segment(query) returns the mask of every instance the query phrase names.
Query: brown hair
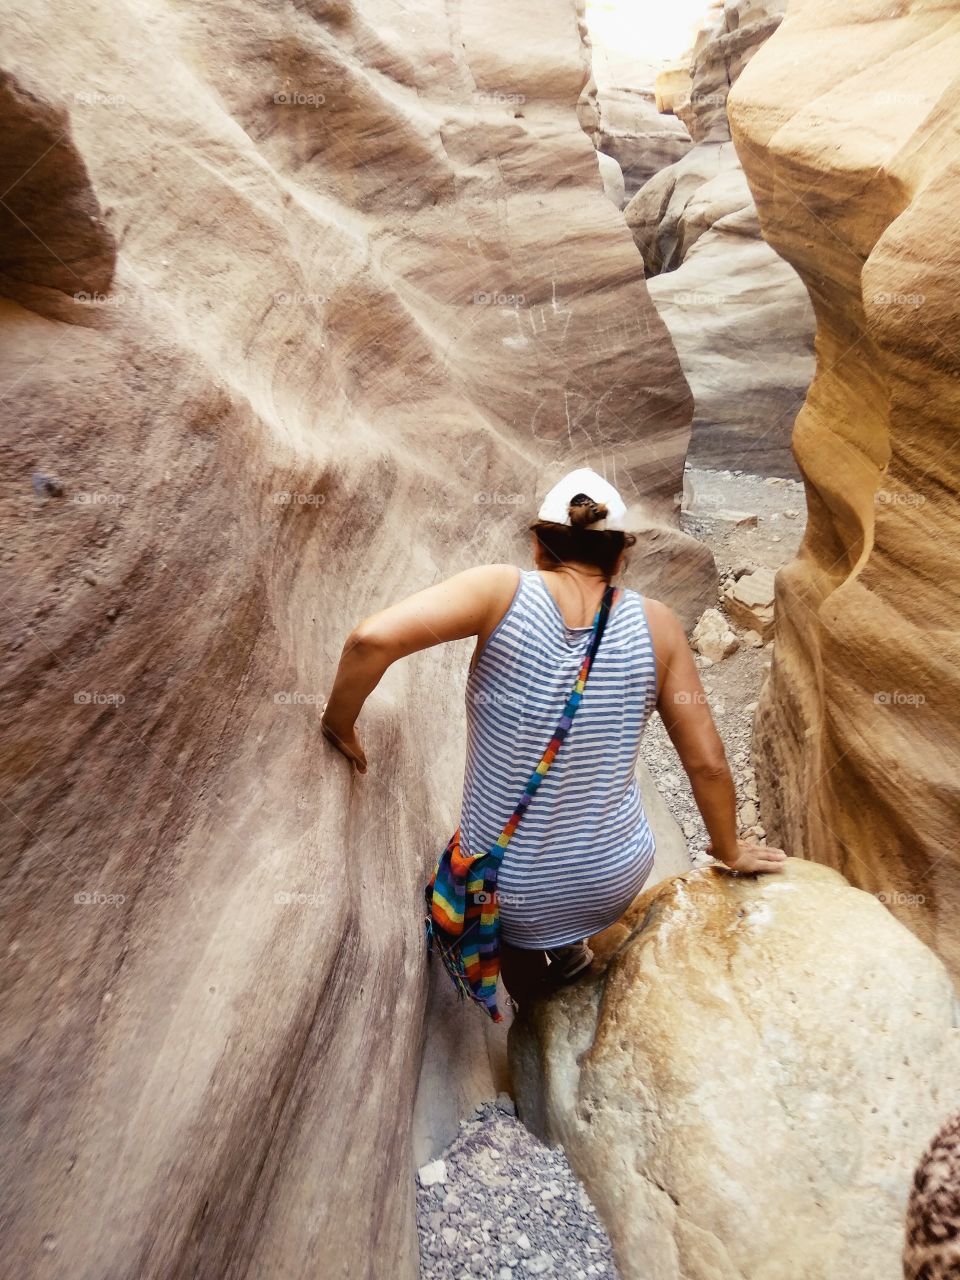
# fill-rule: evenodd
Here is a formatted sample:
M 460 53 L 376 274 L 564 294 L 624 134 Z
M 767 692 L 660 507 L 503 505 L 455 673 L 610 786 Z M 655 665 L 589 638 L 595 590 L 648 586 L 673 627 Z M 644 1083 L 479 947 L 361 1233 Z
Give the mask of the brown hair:
M 583 493 L 574 496 L 569 505 L 570 525 L 538 520 L 529 526 L 542 550 L 551 561 L 561 563 L 574 562 L 587 564 L 600 568 L 606 578 L 611 577 L 622 552 L 636 543 L 635 535 L 620 530 L 592 529 L 588 526 L 606 517 L 608 510 L 604 504 L 595 502 Z

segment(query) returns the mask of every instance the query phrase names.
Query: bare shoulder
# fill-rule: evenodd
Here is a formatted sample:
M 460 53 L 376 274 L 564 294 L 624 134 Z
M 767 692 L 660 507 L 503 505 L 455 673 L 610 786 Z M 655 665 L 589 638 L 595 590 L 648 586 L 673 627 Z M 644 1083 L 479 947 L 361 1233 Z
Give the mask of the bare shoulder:
M 502 585 L 511 584 L 514 588 L 518 583 L 521 571 L 516 565 L 504 562 L 477 566 L 463 572 L 475 575 L 478 581 L 483 580 L 488 582 L 492 585 Z
M 484 595 L 494 604 L 506 594 L 508 604 L 519 583 L 521 570 L 517 566 L 507 563 L 496 563 L 476 566 L 459 572 L 450 581 Z
M 476 566 L 462 571 L 447 580 L 446 585 L 454 590 L 459 598 L 470 601 L 474 607 L 482 610 L 485 617 L 499 619 L 510 605 L 519 586 L 521 571 L 517 566 L 507 563 L 497 563 Z
M 665 647 L 670 647 L 680 639 L 685 639 L 685 633 L 679 619 L 674 611 L 661 601 L 648 597 L 644 597 L 644 608 L 655 647 L 661 644 Z
M 483 579 L 494 613 L 501 615 L 509 607 L 520 583 L 521 571 L 516 565 L 505 563 L 497 563 L 489 565 L 479 566 L 477 572 L 484 575 Z
M 471 588 L 482 603 L 483 615 L 477 629 L 478 643 L 474 660 L 486 641 L 509 609 L 518 589 L 522 571 L 515 565 L 503 563 L 479 566 L 464 572 L 470 576 Z

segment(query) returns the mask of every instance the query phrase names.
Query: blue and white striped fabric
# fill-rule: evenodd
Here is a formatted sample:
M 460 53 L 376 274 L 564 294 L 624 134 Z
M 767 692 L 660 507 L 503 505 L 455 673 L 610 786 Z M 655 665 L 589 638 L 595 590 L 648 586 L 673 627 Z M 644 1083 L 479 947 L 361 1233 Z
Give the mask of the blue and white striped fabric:
M 644 812 L 635 773 L 641 735 L 656 703 L 656 661 L 641 595 L 625 588 L 611 614 L 572 729 L 505 852 L 498 880 L 502 940 L 520 948 L 543 949 L 582 940 L 615 922 L 644 885 L 653 863 L 654 839 Z M 553 732 L 589 644 L 591 626 L 568 628 L 539 570 L 523 570 L 512 603 L 487 642 L 466 682 L 467 756 L 461 817 L 461 843 L 470 853 L 489 847 L 499 834 Z

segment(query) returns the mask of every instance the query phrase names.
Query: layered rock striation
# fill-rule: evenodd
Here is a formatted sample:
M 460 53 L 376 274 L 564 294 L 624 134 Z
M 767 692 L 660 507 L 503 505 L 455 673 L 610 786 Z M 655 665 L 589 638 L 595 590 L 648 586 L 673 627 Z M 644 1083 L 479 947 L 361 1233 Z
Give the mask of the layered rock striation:
M 689 102 L 677 109 L 697 143 L 688 153 L 650 178 L 623 211 L 645 263 L 652 296 L 673 337 L 695 398 L 694 434 L 689 455 L 697 466 L 741 469 L 760 474 L 795 475 L 789 444 L 792 425 L 812 376 L 813 313 L 804 286 L 794 271 L 762 238 L 754 202 L 731 137 L 726 115 L 727 93 L 741 71 L 782 19 L 784 4 L 731 0 L 717 7 L 698 38 L 693 60 L 693 81 Z
M 2 101 L 2 389 L 9 426 L 4 483 L 4 909 L 6 980 L 3 1051 L 5 1264 L 16 1276 L 415 1275 L 410 1119 L 419 1068 L 425 978 L 420 914 L 422 878 L 454 825 L 463 749 L 459 707 L 468 646 L 434 649 L 391 670 L 360 720 L 371 769 L 361 778 L 319 738 L 318 717 L 346 632 L 362 615 L 473 562 L 525 558 L 536 494 L 570 464 L 590 462 L 623 488 L 645 533 L 631 580 L 695 616 L 716 588 L 709 556 L 677 533 L 673 504 L 689 436 L 690 394 L 622 218 L 604 197 L 594 152 L 576 119 L 588 67 L 571 5 L 471 2 L 446 9 L 376 0 L 287 7 L 257 3 L 41 8 L 14 0 L 8 8 Z
M 960 675 L 956 422 L 960 419 L 960 352 L 957 347 L 960 229 L 952 212 L 958 179 L 960 20 L 938 8 L 891 14 L 881 4 L 862 3 L 844 17 L 824 2 L 799 3 L 739 80 L 729 100 L 734 134 L 756 200 L 764 236 L 804 279 L 817 316 L 817 371 L 794 433 L 794 450 L 806 482 L 809 519 L 801 554 L 778 575 L 775 661 L 759 713 L 757 751 L 764 820 L 772 836 L 797 852 L 840 869 L 852 882 L 876 894 L 960 975 L 960 866 L 957 853 Z

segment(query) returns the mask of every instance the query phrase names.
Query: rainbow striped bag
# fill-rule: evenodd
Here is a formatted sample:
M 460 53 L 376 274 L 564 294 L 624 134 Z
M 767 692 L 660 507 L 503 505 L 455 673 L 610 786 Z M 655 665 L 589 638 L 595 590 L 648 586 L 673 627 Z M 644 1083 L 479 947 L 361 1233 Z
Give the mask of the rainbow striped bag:
M 426 910 L 425 927 L 429 955 L 436 949 L 460 996 L 470 998 L 483 1008 L 496 1023 L 503 1019 L 495 1001 L 499 974 L 499 914 L 497 879 L 505 849 L 567 735 L 582 700 L 584 688 L 618 590 L 608 584 L 595 616 L 590 644 L 552 739 L 532 774 L 518 803 L 490 850 L 472 856 L 461 849 L 459 825 L 447 845 L 425 890 Z

